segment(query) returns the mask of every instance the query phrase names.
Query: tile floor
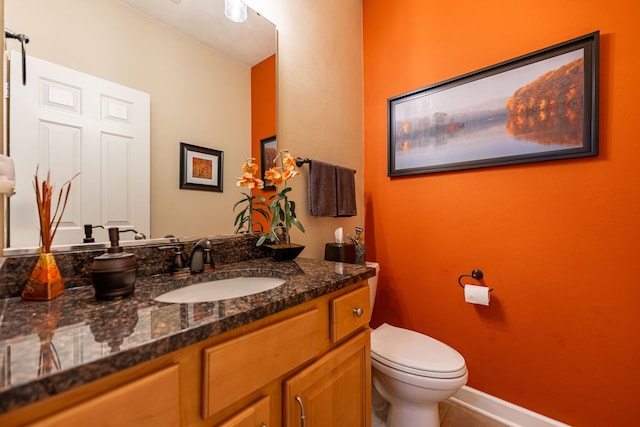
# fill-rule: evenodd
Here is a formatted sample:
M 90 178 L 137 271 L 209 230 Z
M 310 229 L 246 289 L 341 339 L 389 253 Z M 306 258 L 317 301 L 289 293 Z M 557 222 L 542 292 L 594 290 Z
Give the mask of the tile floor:
M 440 419 L 441 427 L 506 427 L 506 425 L 484 416 L 476 412 L 470 410 L 465 407 L 450 401 L 440 402 L 439 407 Z M 385 423 L 374 413 L 372 417 L 372 427 L 384 427 Z M 410 426 L 413 427 L 420 427 L 418 426 Z
M 439 402 L 439 408 L 441 427 L 506 427 L 506 425 L 471 410 L 465 407 L 448 400 L 444 402 Z

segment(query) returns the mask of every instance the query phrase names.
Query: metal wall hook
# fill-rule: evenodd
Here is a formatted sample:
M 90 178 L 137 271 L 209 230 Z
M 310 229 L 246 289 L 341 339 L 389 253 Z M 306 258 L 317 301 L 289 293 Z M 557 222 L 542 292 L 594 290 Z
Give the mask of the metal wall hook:
M 29 38 L 24 34 L 18 34 L 6 28 L 5 29 L 5 38 L 10 39 L 14 39 L 19 40 L 21 44 L 22 62 L 22 75 L 23 85 L 26 85 L 26 44 L 29 43 Z

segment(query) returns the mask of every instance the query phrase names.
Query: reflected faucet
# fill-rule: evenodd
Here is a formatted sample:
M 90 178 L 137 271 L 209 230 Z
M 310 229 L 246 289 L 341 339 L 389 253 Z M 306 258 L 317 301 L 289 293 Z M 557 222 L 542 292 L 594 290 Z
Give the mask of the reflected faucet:
M 119 230 L 120 233 L 131 232 L 135 233 L 134 239 L 137 240 L 144 240 L 146 239 L 146 235 L 133 229 L 126 229 L 124 230 Z
M 190 258 L 189 267 L 192 274 L 197 273 L 205 272 L 213 270 L 213 264 L 211 254 L 211 242 L 207 239 L 200 239 L 194 246 Z

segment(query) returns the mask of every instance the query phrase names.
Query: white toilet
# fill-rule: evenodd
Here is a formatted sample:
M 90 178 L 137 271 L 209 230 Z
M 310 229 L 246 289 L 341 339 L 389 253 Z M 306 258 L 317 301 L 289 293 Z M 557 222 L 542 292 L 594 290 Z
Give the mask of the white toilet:
M 437 340 L 414 331 L 383 324 L 371 332 L 371 356 L 373 391 L 374 396 L 378 394 L 389 403 L 387 418 L 387 427 L 435 427 L 440 425 L 438 409 L 438 402 L 445 400 L 452 396 L 466 383 L 468 375 L 464 359 L 461 354 L 449 346 Z M 371 310 L 373 310 L 377 287 L 379 264 L 368 262 L 368 266 L 376 268 L 376 276 L 369 279 L 371 295 Z

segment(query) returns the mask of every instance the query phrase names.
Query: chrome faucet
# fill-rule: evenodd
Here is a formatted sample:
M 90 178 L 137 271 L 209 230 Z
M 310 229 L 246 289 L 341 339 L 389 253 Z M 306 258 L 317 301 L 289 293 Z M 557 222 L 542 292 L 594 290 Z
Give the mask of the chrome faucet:
M 213 264 L 211 254 L 211 242 L 207 239 L 201 239 L 196 242 L 190 256 L 189 267 L 192 274 L 204 272 L 213 270 Z

